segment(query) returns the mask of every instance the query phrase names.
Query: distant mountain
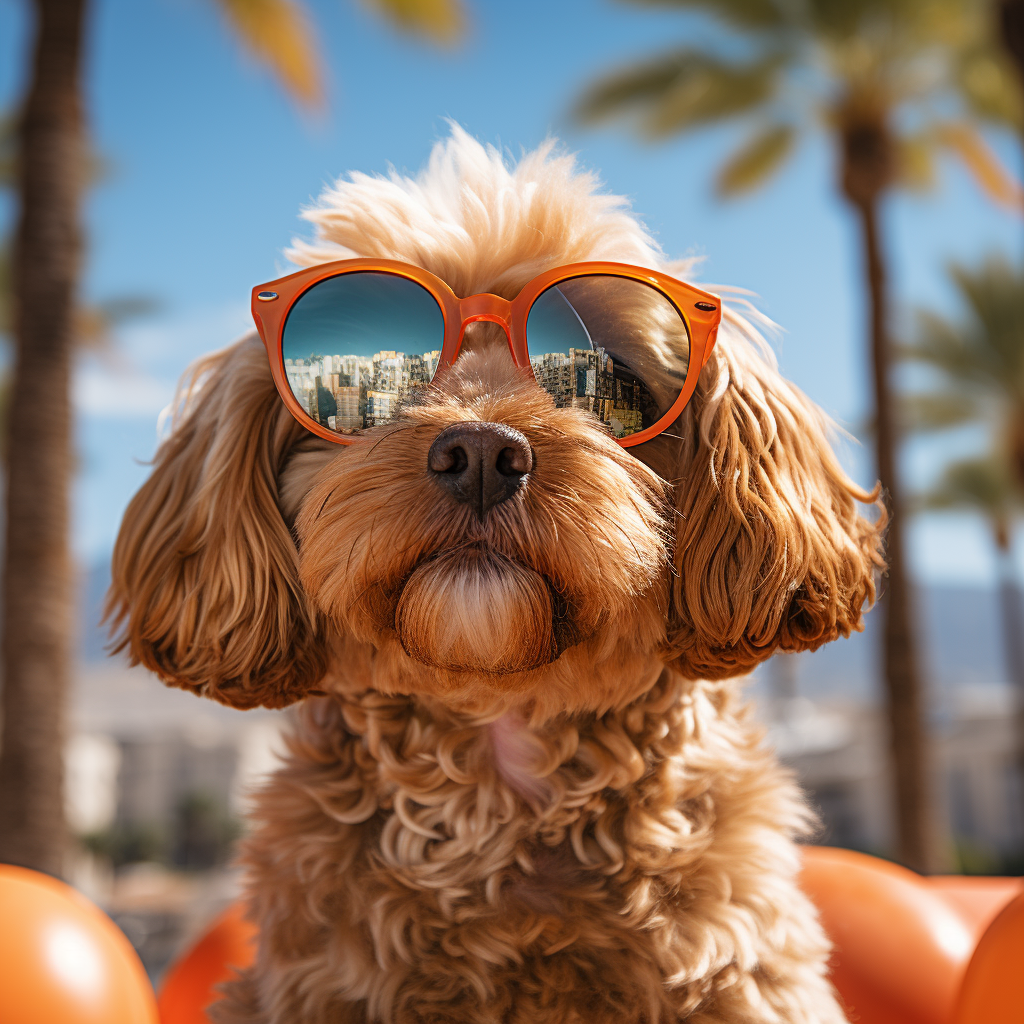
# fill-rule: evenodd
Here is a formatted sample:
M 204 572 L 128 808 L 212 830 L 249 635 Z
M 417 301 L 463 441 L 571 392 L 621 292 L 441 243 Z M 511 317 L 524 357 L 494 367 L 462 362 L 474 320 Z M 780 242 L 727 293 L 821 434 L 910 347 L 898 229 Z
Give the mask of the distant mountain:
M 917 590 L 919 620 L 923 626 L 921 652 L 922 670 L 927 683 L 942 692 L 970 685 L 1006 685 L 1007 678 L 1003 661 L 998 595 L 994 590 L 964 587 L 932 586 Z M 798 692 L 809 697 L 844 697 L 859 702 L 871 702 L 878 692 L 877 681 L 879 612 L 868 613 L 864 632 L 825 646 L 820 651 L 795 657 L 787 670 L 792 670 Z M 80 656 L 87 664 L 102 661 L 106 656 L 107 632 L 99 626 L 104 597 L 110 582 L 109 561 L 103 561 L 83 574 L 81 586 Z M 768 681 L 761 672 L 761 684 Z

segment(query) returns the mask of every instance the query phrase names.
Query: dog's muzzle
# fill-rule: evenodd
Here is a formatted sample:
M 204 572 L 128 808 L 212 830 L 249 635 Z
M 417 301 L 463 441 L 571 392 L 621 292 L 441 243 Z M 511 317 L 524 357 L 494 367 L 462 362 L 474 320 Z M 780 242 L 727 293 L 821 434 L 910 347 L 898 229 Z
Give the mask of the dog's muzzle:
M 491 508 L 511 498 L 523 485 L 533 465 L 533 453 L 527 437 L 508 424 L 468 421 L 450 425 L 438 435 L 428 451 L 428 473 L 454 499 L 473 508 L 482 519 Z

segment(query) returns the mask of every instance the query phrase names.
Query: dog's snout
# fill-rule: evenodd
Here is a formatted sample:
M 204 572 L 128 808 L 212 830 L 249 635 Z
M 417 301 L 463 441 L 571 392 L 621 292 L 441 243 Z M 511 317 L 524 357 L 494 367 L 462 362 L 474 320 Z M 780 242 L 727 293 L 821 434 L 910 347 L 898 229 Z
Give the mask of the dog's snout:
M 514 495 L 533 466 L 533 452 L 527 439 L 521 432 L 506 424 L 482 422 L 464 422 L 450 425 L 437 436 L 428 452 L 428 469 L 436 481 L 455 499 L 474 508 L 482 518 L 491 508 Z

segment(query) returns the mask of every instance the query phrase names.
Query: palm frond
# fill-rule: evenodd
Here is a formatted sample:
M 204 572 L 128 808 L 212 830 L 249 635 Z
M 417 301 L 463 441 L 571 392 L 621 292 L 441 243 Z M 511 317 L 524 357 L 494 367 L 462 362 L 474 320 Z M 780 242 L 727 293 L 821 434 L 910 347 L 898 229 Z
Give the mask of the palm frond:
M 924 310 L 918 312 L 916 338 L 914 344 L 901 347 L 900 354 L 904 359 L 926 363 L 955 380 L 972 380 L 977 368 L 977 359 L 974 349 L 976 345 L 970 330 L 960 323 L 952 322 L 932 312 Z
M 293 0 L 215 0 L 242 44 L 256 59 L 268 67 L 292 97 L 307 107 L 317 107 L 324 101 L 320 56 L 304 8 Z
M 635 107 L 656 101 L 678 80 L 687 61 L 702 58 L 698 52 L 688 49 L 655 58 L 602 77 L 587 89 L 577 102 L 574 111 L 575 118 L 584 123 L 595 123 L 616 117 Z
M 934 127 L 936 140 L 958 156 L 977 183 L 987 195 L 995 201 L 1019 210 L 1024 209 L 1024 193 L 1019 182 L 1010 175 L 976 130 L 965 121 L 944 122 Z
M 954 70 L 959 89 L 973 112 L 981 118 L 1001 123 L 1018 132 L 1024 125 L 1024 107 L 1018 78 L 1008 56 L 989 45 L 970 48 L 960 55 Z
M 976 395 L 950 390 L 933 392 L 903 394 L 898 401 L 901 426 L 905 432 L 927 432 L 943 430 L 977 421 L 984 415 L 984 404 Z
M 929 365 L 947 379 L 949 389 L 982 401 L 993 414 L 1001 410 L 1024 421 L 1024 271 L 1002 256 L 990 255 L 975 269 L 953 264 L 949 272 L 962 301 L 963 313 L 958 317 L 948 319 L 929 312 L 919 312 L 915 343 L 898 351 L 901 358 Z
M 594 123 L 614 118 L 634 117 L 640 134 L 650 138 L 659 138 L 753 110 L 772 98 L 778 88 L 783 61 L 780 54 L 772 52 L 743 64 L 731 63 L 703 52 L 687 48 L 616 72 L 596 82 L 582 97 L 575 108 L 575 117 L 585 123 Z
M 365 5 L 382 14 L 398 28 L 409 33 L 426 37 L 441 45 L 453 45 L 461 39 L 465 31 L 466 19 L 462 4 L 457 0 L 364 0 Z
M 943 509 L 964 508 L 976 510 L 992 518 L 1005 517 L 1021 504 L 1021 494 L 1015 483 L 1008 461 L 994 453 L 950 463 L 932 488 L 919 496 L 915 504 L 927 509 Z
M 847 41 L 872 35 L 892 35 L 894 27 L 906 20 L 908 12 L 902 9 L 908 5 L 900 0 L 806 0 L 803 4 L 806 19 L 816 35 L 836 41 Z M 912 2 L 910 6 L 921 6 Z
M 114 360 L 116 353 L 114 333 L 116 328 L 133 320 L 149 316 L 159 310 L 161 304 L 154 297 L 142 295 L 126 295 L 107 300 L 98 304 L 82 306 L 78 311 L 75 328 L 75 342 L 79 349 L 105 358 L 108 362 Z
M 1020 362 L 1019 344 L 1008 338 L 996 336 L 972 315 L 956 320 L 947 320 L 931 312 L 919 312 L 916 343 L 906 350 L 907 357 L 930 366 L 947 377 L 955 388 L 962 390 L 975 390 L 993 397 L 1000 395 L 1008 398 L 1019 390 Z
M 1024 404 L 1024 285 L 1024 273 L 1010 265 L 1003 256 L 990 256 L 974 271 L 955 264 L 949 269 L 972 316 L 962 333 L 978 366 L 977 373 L 998 384 L 1002 391 Z
M 902 137 L 897 140 L 897 179 L 902 187 L 915 192 L 924 192 L 931 189 L 935 182 L 935 171 L 933 155 L 933 141 L 925 133 Z
M 777 170 L 792 151 L 797 135 L 795 128 L 788 124 L 774 124 L 760 131 L 746 141 L 718 171 L 715 185 L 717 194 L 722 197 L 730 197 L 755 188 L 762 184 Z
M 782 27 L 790 18 L 791 5 L 764 0 L 621 0 L 633 6 L 658 7 L 672 7 L 680 9 L 700 10 L 729 25 L 744 29 L 768 29 Z

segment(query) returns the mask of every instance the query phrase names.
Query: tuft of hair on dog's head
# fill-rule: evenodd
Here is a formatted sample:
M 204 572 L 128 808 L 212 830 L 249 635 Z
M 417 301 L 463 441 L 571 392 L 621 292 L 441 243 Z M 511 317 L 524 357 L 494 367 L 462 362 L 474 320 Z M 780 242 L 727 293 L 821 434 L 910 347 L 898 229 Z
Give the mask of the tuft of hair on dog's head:
M 513 709 L 539 720 L 561 713 L 619 708 L 651 686 L 667 664 L 691 678 L 740 675 L 774 652 L 810 649 L 858 628 L 873 597 L 884 517 L 864 514 L 878 495 L 858 488 L 843 472 L 829 444 L 830 425 L 818 408 L 779 375 L 774 359 L 749 321 L 731 311 L 689 407 L 669 432 L 626 451 L 581 410 L 562 409 L 511 361 L 503 333 L 492 325 L 471 324 L 463 356 L 394 421 L 348 448 L 314 438 L 292 419 L 275 391 L 265 351 L 254 337 L 201 361 L 185 385 L 179 421 L 156 455 L 153 472 L 126 512 L 116 549 L 108 607 L 130 656 L 169 682 L 239 707 L 284 705 L 307 694 L 341 687 L 416 694 L 489 717 Z M 299 264 L 357 256 L 397 259 L 426 268 L 464 295 L 487 290 L 512 299 L 531 278 L 554 266 L 595 259 L 634 263 L 685 276 L 687 268 L 668 264 L 620 197 L 607 195 L 549 142 L 514 166 L 455 127 L 418 178 L 354 176 L 336 184 L 306 216 L 317 226 L 315 240 L 296 244 L 290 255 Z M 525 485 L 485 514 L 453 499 L 428 473 L 429 450 L 441 431 L 469 422 L 518 431 L 534 453 Z

